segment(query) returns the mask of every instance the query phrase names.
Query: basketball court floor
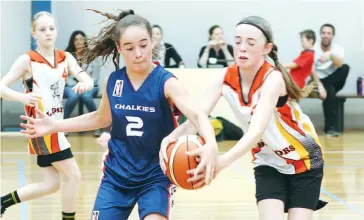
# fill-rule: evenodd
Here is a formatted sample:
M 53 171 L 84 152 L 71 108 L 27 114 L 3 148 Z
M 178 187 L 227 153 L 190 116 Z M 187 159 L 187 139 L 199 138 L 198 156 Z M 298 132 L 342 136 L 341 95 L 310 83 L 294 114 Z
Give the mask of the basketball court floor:
M 320 198 L 330 203 L 326 207 L 314 214 L 314 220 L 364 220 L 364 131 L 346 131 L 341 137 L 331 138 L 320 135 L 320 139 L 325 150 L 325 174 Z M 175 205 L 173 209 L 173 219 L 204 220 L 231 220 L 235 219 L 252 220 L 258 220 L 258 213 L 255 201 L 255 187 L 250 154 L 247 154 L 233 165 L 221 173 L 211 185 L 197 191 L 186 191 L 178 188 L 175 197 Z M 26 138 L 16 133 L 1 133 L 1 195 L 15 190 L 22 185 L 43 179 L 42 173 L 36 164 L 36 158 L 27 154 L 26 147 Z M 68 138 L 82 173 L 82 182 L 76 219 L 80 220 L 89 219 L 98 187 L 101 174 L 101 158 L 104 151 L 96 142 L 95 138 L 90 134 L 71 134 Z M 59 193 L 41 198 L 11 207 L 2 219 L 7 220 L 61 220 L 61 211 Z M 220 152 L 228 150 L 235 142 L 229 141 L 219 143 Z M 129 219 L 139 219 L 135 208 Z

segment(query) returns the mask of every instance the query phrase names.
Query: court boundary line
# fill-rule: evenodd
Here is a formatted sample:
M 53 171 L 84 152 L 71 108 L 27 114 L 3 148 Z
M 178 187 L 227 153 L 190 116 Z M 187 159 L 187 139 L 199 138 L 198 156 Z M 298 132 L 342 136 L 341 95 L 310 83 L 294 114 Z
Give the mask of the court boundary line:
M 18 175 L 19 187 L 21 187 L 25 186 L 25 166 L 23 161 L 22 160 L 18 160 Z M 26 202 L 23 202 L 19 205 L 21 205 L 21 220 L 25 220 L 29 219 L 27 217 L 27 206 Z

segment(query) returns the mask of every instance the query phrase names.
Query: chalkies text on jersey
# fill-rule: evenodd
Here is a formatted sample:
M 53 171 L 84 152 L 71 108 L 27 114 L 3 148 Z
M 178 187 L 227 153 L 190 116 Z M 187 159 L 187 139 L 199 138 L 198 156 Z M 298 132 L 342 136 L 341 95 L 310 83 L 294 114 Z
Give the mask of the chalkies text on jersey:
M 155 107 L 151 107 L 136 105 L 130 105 L 120 104 L 116 104 L 115 107 L 117 109 L 127 110 L 138 111 L 151 112 L 155 112 Z

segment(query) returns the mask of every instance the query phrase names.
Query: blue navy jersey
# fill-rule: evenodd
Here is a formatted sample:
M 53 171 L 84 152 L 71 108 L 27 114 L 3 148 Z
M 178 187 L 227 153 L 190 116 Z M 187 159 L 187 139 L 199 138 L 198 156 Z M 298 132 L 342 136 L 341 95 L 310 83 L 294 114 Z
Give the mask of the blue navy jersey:
M 165 96 L 164 89 L 165 82 L 170 78 L 174 76 L 158 64 L 145 80 L 139 89 L 135 90 L 130 81 L 126 73 L 126 67 L 110 74 L 107 84 L 107 93 L 110 105 L 112 117 L 112 121 L 111 138 L 108 144 L 109 150 L 104 161 L 104 174 L 103 181 L 111 183 L 113 185 L 124 188 L 132 188 L 159 181 L 168 181 L 168 177 L 163 174 L 159 164 L 159 153 L 161 141 L 174 130 L 177 124 L 170 106 Z

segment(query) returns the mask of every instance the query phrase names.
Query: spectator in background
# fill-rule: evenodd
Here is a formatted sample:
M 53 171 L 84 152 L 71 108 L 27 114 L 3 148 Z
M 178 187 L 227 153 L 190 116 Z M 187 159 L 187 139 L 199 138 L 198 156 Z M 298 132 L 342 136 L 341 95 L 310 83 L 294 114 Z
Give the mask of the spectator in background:
M 159 50 L 158 51 L 159 55 L 158 60 L 153 60 L 155 61 L 166 68 L 176 68 L 183 67 L 184 65 L 184 61 L 183 63 L 182 59 L 176 50 L 171 44 L 164 42 L 163 37 L 163 32 L 162 28 L 158 25 L 153 25 L 152 30 L 152 38 L 154 46 L 154 48 Z M 174 64 L 171 63 L 171 60 L 173 60 Z
M 295 82 L 299 88 L 303 89 L 307 96 L 317 87 L 321 99 L 325 99 L 326 95 L 326 91 L 323 86 L 317 75 L 313 70 L 314 62 L 314 53 L 315 55 L 314 47 L 316 40 L 316 33 L 312 30 L 308 29 L 300 32 L 301 41 L 301 45 L 303 49 L 301 53 L 293 62 L 285 64 L 284 67 L 288 69 L 292 78 Z M 306 86 L 307 77 L 311 75 L 312 76 L 313 82 Z
M 64 117 L 65 119 L 69 118 L 77 103 L 81 102 L 85 104 L 89 112 L 96 111 L 96 105 L 94 99 L 98 92 L 98 82 L 100 73 L 101 61 L 100 59 L 96 59 L 88 65 L 82 62 L 81 60 L 84 54 L 85 49 L 87 46 L 85 39 L 87 35 L 83 32 L 78 30 L 72 33 L 66 50 L 74 56 L 82 69 L 86 69 L 86 71 L 92 78 L 94 82 L 94 88 L 91 90 L 81 94 L 75 93 L 71 88 L 79 82 L 73 77 L 68 75 L 66 85 L 65 89 L 64 94 L 67 99 L 64 108 Z M 100 130 L 96 130 L 94 134 L 96 136 L 100 136 L 101 132 Z
M 327 96 L 323 102 L 323 106 L 325 121 L 325 133 L 329 136 L 337 136 L 340 134 L 337 130 L 337 113 L 336 109 L 337 103 L 336 93 L 340 91 L 344 87 L 349 71 L 349 66 L 346 64 L 344 64 L 344 48 L 332 42 L 334 38 L 335 34 L 335 27 L 331 24 L 323 24 L 320 29 L 321 43 L 315 50 L 315 66 L 314 70 L 317 74 L 326 90 Z
M 201 48 L 199 55 L 198 66 L 200 68 L 226 67 L 230 66 L 234 64 L 233 47 L 226 42 L 223 36 L 223 29 L 217 25 L 213 25 L 209 30 L 209 41 L 207 45 Z
M 301 45 L 303 49 L 299 56 L 292 62 L 284 65 L 285 68 L 288 69 L 292 78 L 298 86 L 299 88 L 303 89 L 305 86 L 307 77 L 311 74 L 313 65 L 314 63 L 314 47 L 316 39 L 315 32 L 311 30 L 305 30 L 301 32 L 300 33 L 301 41 Z

